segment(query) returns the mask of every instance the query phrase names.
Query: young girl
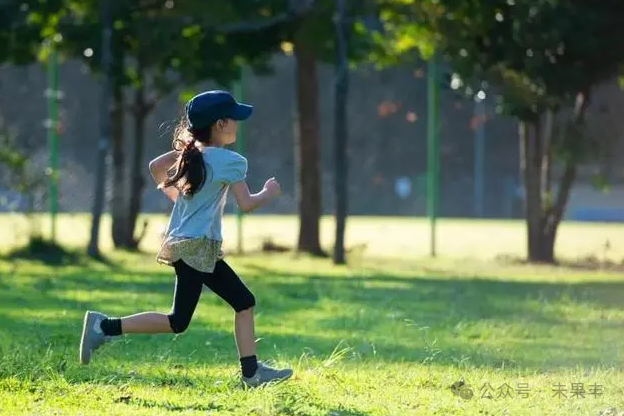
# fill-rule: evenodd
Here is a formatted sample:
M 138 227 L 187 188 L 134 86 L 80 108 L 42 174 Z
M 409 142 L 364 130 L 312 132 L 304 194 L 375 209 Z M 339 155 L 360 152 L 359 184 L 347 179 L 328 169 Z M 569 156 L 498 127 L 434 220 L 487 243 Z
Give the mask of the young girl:
M 185 114 L 175 132 L 173 144 L 174 150 L 162 155 L 150 162 L 149 169 L 157 185 L 174 204 L 162 247 L 156 259 L 160 262 L 174 267 L 176 275 L 173 305 L 170 313 L 145 312 L 121 318 L 111 318 L 95 311 L 86 311 L 80 347 L 80 361 L 84 364 L 89 363 L 92 353 L 112 336 L 133 333 L 181 333 L 187 329 L 201 294 L 203 284 L 228 303 L 235 311 L 235 337 L 241 364 L 243 382 L 248 386 L 253 387 L 267 382 L 289 378 L 293 374 L 291 369 L 277 370 L 257 361 L 255 353 L 253 308 L 255 304 L 255 297 L 223 259 L 222 250 L 221 220 L 228 190 L 232 190 L 239 208 L 247 212 L 261 206 L 280 193 L 280 187 L 274 178 L 269 179 L 260 193 L 250 194 L 246 181 L 247 162 L 244 156 L 223 148 L 236 140 L 237 122 L 247 119 L 252 114 L 252 106 L 238 103 L 227 91 L 208 91 L 194 97 L 186 105 Z

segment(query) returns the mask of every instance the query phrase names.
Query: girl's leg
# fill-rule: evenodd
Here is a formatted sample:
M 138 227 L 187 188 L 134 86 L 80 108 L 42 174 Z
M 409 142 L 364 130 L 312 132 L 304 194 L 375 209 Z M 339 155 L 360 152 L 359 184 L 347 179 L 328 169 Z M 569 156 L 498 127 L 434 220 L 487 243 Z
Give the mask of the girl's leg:
M 235 327 L 235 338 L 238 351 L 240 357 L 246 357 L 255 355 L 255 333 L 254 322 L 253 307 L 235 313 L 234 323 Z
M 188 328 L 201 294 L 202 282 L 200 273 L 183 262 L 179 261 L 174 264 L 176 275 L 176 282 L 172 309 L 170 313 L 166 314 L 155 312 L 145 312 L 121 318 L 119 331 L 122 333 L 141 333 L 145 334 L 164 333 L 179 333 L 183 332 Z M 109 335 L 107 331 L 107 319 L 102 324 L 105 335 Z M 109 321 L 115 321 L 111 319 Z
M 216 263 L 214 272 L 210 274 L 206 273 L 203 274 L 203 283 L 208 287 L 216 294 L 226 301 L 235 310 L 235 317 L 234 322 L 235 326 L 234 331 L 238 351 L 241 358 L 255 355 L 255 344 L 253 307 L 255 306 L 255 297 L 225 261 L 221 260 Z
M 292 370 L 288 369 L 282 370 L 276 370 L 258 362 L 255 353 L 255 341 L 253 308 L 255 304 L 255 297 L 224 260 L 218 261 L 212 274 L 203 274 L 205 284 L 215 293 L 227 302 L 235 310 L 235 337 L 240 359 L 244 383 L 250 386 L 256 386 L 267 382 L 281 380 L 288 378 L 292 375 Z
M 121 318 L 121 333 L 142 333 L 146 334 L 165 333 L 169 333 L 173 332 L 170 323 L 168 315 L 156 312 L 144 312 L 141 313 Z
M 92 352 L 98 348 L 106 341 L 107 337 L 120 335 L 124 333 L 143 333 L 147 334 L 162 333 L 179 333 L 186 330 L 190 322 L 201 294 L 202 283 L 201 274 L 184 263 L 180 261 L 174 264 L 176 272 L 176 281 L 172 311 L 168 315 L 155 312 L 145 312 L 121 318 L 110 318 L 98 312 L 88 311 L 85 315 L 80 347 L 80 361 L 84 364 L 89 363 Z

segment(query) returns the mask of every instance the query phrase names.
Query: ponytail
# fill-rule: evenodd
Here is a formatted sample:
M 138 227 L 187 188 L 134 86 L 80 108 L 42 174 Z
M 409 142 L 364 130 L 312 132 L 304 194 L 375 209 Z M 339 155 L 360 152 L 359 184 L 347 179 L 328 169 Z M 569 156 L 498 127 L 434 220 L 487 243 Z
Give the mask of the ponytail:
M 172 145 L 173 149 L 179 153 L 175 163 L 168 171 L 169 177 L 157 187 L 160 189 L 176 186 L 183 196 L 192 196 L 203 186 L 206 180 L 206 167 L 201 150 L 197 147 L 196 142 L 195 134 L 188 129 L 188 124 L 184 118 L 176 128 Z

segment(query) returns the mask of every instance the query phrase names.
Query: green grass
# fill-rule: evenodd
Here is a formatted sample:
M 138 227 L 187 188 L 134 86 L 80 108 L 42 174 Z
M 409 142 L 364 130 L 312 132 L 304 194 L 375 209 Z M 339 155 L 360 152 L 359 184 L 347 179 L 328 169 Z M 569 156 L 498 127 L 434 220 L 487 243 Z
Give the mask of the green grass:
M 611 406 L 624 410 L 624 273 L 505 264 L 467 259 L 471 253 L 430 260 L 385 251 L 379 256 L 358 254 L 349 266 L 335 267 L 328 262 L 289 254 L 230 256 L 230 262 L 255 293 L 258 303 L 256 319 L 259 357 L 293 365 L 296 373 L 292 381 L 247 392 L 239 388 L 237 359 L 232 334 L 232 311 L 212 293 L 204 292 L 189 331 L 179 335 L 125 336 L 99 350 L 89 366 L 78 365 L 78 345 L 83 311 L 96 309 L 115 316 L 147 310 L 167 311 L 171 304 L 173 285 L 172 269 L 154 263 L 154 255 L 107 252 L 110 262 L 103 264 L 83 260 L 75 264 L 46 265 L 28 259 L 0 260 L 0 415 L 345 415 L 592 415 Z M 462 378 L 474 390 L 474 397 L 468 401 L 454 394 L 450 387 Z M 79 244 L 77 224 L 62 227 L 62 240 Z M 611 236 L 609 228 L 574 225 L 598 236 Z M 379 229 L 390 225 L 364 218 L 351 222 Z M 586 397 L 570 397 L 573 383 L 583 383 Z M 497 231 L 497 222 L 473 224 L 464 221 L 465 227 L 486 227 Z M 517 397 L 518 383 L 528 383 L 528 398 Z M 402 235 L 385 234 L 386 246 L 393 246 Z M 562 384 L 568 397 L 553 397 L 556 384 Z M 492 398 L 482 398 L 484 384 L 493 387 Z M 511 386 L 513 397 L 501 397 L 503 385 Z M 286 234 L 294 222 L 287 219 L 280 229 Z M 589 394 L 592 385 L 600 386 L 599 394 Z M 254 229 L 257 236 L 271 231 Z M 446 226 L 460 228 L 460 221 Z M 406 221 L 412 228 L 423 225 Z

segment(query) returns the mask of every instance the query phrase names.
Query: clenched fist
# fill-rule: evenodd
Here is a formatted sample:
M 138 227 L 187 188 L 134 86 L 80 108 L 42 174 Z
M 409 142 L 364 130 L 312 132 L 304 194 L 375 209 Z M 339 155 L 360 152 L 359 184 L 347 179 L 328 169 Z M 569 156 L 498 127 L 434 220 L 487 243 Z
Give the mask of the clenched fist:
M 273 177 L 266 181 L 266 182 L 264 186 L 264 190 L 272 197 L 278 196 L 281 192 L 281 188 L 279 184 L 276 179 Z

